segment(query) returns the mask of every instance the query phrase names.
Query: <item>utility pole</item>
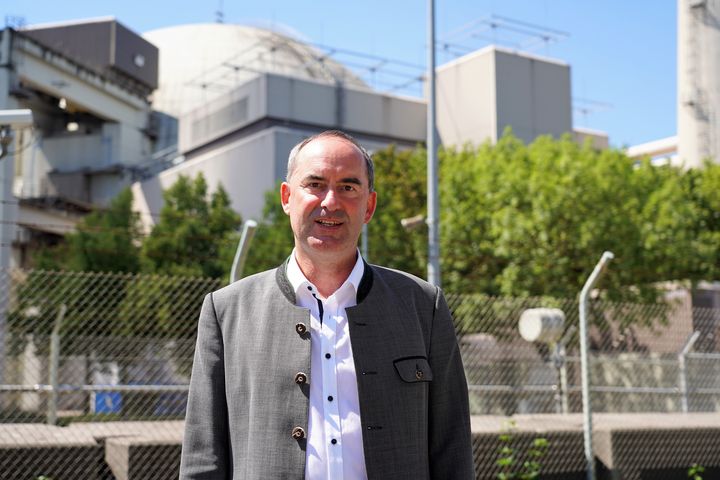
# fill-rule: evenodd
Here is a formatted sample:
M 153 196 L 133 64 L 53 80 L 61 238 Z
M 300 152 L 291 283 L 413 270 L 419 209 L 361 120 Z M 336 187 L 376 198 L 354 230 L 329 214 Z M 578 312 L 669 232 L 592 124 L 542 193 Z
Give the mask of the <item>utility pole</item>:
M 428 86 L 427 127 L 427 200 L 428 248 L 428 282 L 437 286 L 441 286 L 439 242 L 439 205 L 438 182 L 437 141 L 435 105 L 436 94 L 435 75 L 435 0 L 428 0 Z

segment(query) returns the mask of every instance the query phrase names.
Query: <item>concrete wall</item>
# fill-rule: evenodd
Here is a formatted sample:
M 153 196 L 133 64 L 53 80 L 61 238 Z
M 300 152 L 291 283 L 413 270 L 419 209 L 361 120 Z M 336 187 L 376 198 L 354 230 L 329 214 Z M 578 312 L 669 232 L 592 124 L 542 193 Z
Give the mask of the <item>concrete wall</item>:
M 479 144 L 487 140 L 495 143 L 507 126 L 512 127 L 514 134 L 526 142 L 530 142 L 539 135 L 548 134 L 557 137 L 572 130 L 572 119 L 570 73 L 569 65 L 561 62 L 490 46 L 442 66 L 437 71 L 437 112 L 438 132 L 444 145 Z
M 284 176 L 284 170 L 289 150 L 303 135 L 286 129 L 272 128 L 209 151 L 168 170 L 146 181 L 136 183 L 132 186 L 137 211 L 141 212 L 141 219 L 148 229 L 157 219 L 156 215 L 163 206 L 162 191 L 168 188 L 182 175 L 194 177 L 202 171 L 211 192 L 221 183 L 230 196 L 232 208 L 239 212 L 244 219 L 261 217 L 265 192 L 273 187 L 278 179 Z
M 182 116 L 179 122 L 178 150 L 182 153 L 188 152 L 241 128 L 263 117 L 267 109 L 266 105 L 265 84 L 261 77 L 256 77 L 224 96 L 208 103 Z
M 536 136 L 548 134 L 557 137 L 572 130 L 572 116 L 570 78 L 570 69 L 567 64 L 500 50 L 495 51 L 497 123 L 498 135 L 508 126 L 512 127 L 514 134 L 529 144 Z
M 226 95 L 192 111 L 180 119 L 179 133 L 179 152 L 188 153 L 234 133 L 262 119 L 278 120 L 312 129 L 341 128 L 360 135 L 374 136 L 413 143 L 423 141 L 425 136 L 425 103 L 419 100 L 342 87 L 291 77 L 268 74 L 262 74 L 243 84 Z
M 5 472 L 3 478 L 35 478 L 42 474 L 55 478 L 66 478 L 136 480 L 177 478 L 184 422 L 107 422 L 103 423 L 73 423 L 66 427 L 28 424 L 24 425 L 0 424 L 0 471 Z M 664 414 L 637 415 L 599 414 L 594 416 L 594 449 L 598 480 L 686 480 L 688 467 L 695 463 L 705 466 L 705 479 L 717 478 L 720 471 L 720 424 L 715 413 L 682 415 Z M 478 480 L 495 480 L 500 470 L 497 464 L 501 434 L 511 433 L 511 447 L 519 462 L 525 459 L 534 439 L 545 438 L 549 444 L 546 453 L 537 459 L 541 466 L 541 478 L 547 480 L 582 480 L 586 478 L 581 414 L 561 415 L 476 416 L 471 418 L 473 456 Z M 508 431 L 508 420 L 515 421 L 515 427 Z
M 496 80 L 494 50 L 484 49 L 442 66 L 437 69 L 436 83 L 437 121 L 438 134 L 443 144 L 447 146 L 463 144 L 467 142 L 478 144 L 487 140 L 496 141 L 498 136 L 497 122 Z

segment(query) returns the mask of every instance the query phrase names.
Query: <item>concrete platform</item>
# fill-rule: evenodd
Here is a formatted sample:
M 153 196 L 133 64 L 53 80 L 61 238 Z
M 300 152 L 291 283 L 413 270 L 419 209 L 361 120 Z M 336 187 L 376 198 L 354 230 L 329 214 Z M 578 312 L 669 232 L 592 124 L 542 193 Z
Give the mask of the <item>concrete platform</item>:
M 55 479 L 119 480 L 142 479 L 174 479 L 178 477 L 180 452 L 184 421 L 168 422 L 132 422 L 76 423 L 66 427 L 59 427 L 40 424 L 0 424 L 0 479 L 34 479 L 42 475 Z
M 131 422 L 75 423 L 64 428 L 37 424 L 0 424 L 0 479 L 34 479 L 43 474 L 54 479 L 74 478 L 106 480 L 177 479 L 184 421 L 166 422 Z M 697 462 L 706 468 L 704 478 L 720 478 L 720 413 L 692 413 L 688 414 L 594 414 L 594 442 L 598 480 L 686 480 L 688 467 Z M 512 447 L 520 457 L 536 438 L 541 437 L 549 441 L 548 453 L 540 460 L 543 480 L 585 480 L 585 470 L 581 414 L 565 415 L 518 415 L 511 417 L 515 424 Z M 506 428 L 508 417 L 492 416 L 476 416 L 471 419 L 474 452 L 479 480 L 496 479 L 500 435 Z
M 593 442 L 598 480 L 687 480 L 687 469 L 695 462 L 706 468 L 705 478 L 720 478 L 720 413 L 658 414 L 614 414 L 600 413 L 593 415 Z M 516 415 L 510 418 L 515 422 L 516 450 L 525 452 L 534 438 L 546 438 L 550 443 L 547 454 L 541 461 L 543 479 L 585 479 L 585 465 L 583 439 L 583 420 L 581 414 L 560 415 L 539 414 L 535 415 Z M 479 469 L 477 479 L 494 479 L 499 445 L 498 437 L 509 417 L 495 416 L 476 416 L 471 419 L 476 462 Z

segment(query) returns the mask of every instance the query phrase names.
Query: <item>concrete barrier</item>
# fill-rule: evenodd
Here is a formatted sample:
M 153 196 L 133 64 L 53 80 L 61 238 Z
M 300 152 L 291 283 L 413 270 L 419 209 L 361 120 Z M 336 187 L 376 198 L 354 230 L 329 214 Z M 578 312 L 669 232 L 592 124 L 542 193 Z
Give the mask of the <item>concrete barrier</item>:
M 74 423 L 67 427 L 60 427 L 37 424 L 0 424 L 0 478 L 33 480 L 42 475 L 58 480 L 69 478 L 108 480 L 169 480 L 178 478 L 184 421 L 166 422 L 132 422 Z M 720 415 L 715 413 L 661 414 L 610 414 L 596 413 L 594 417 L 594 441 L 599 480 L 686 480 L 689 466 L 696 463 L 705 467 L 704 479 L 720 478 Z M 546 453 L 540 460 L 542 480 L 585 480 L 582 432 L 582 418 L 580 414 L 560 415 L 545 414 L 541 415 L 517 415 L 510 418 L 514 421 L 511 446 L 520 458 L 536 438 L 545 438 L 550 443 Z M 499 435 L 506 430 L 507 416 L 475 416 L 471 419 L 475 460 L 478 480 L 494 480 L 498 471 L 497 462 L 501 445 Z

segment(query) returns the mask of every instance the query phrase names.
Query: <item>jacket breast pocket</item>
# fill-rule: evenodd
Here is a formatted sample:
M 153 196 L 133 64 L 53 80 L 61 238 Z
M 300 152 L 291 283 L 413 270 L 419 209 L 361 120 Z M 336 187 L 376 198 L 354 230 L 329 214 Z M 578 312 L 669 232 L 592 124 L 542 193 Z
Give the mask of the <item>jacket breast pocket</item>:
M 395 368 L 402 380 L 409 383 L 424 382 L 428 382 L 432 381 L 433 375 L 429 364 L 426 358 L 418 356 L 419 357 L 407 357 L 394 360 L 394 364 Z

